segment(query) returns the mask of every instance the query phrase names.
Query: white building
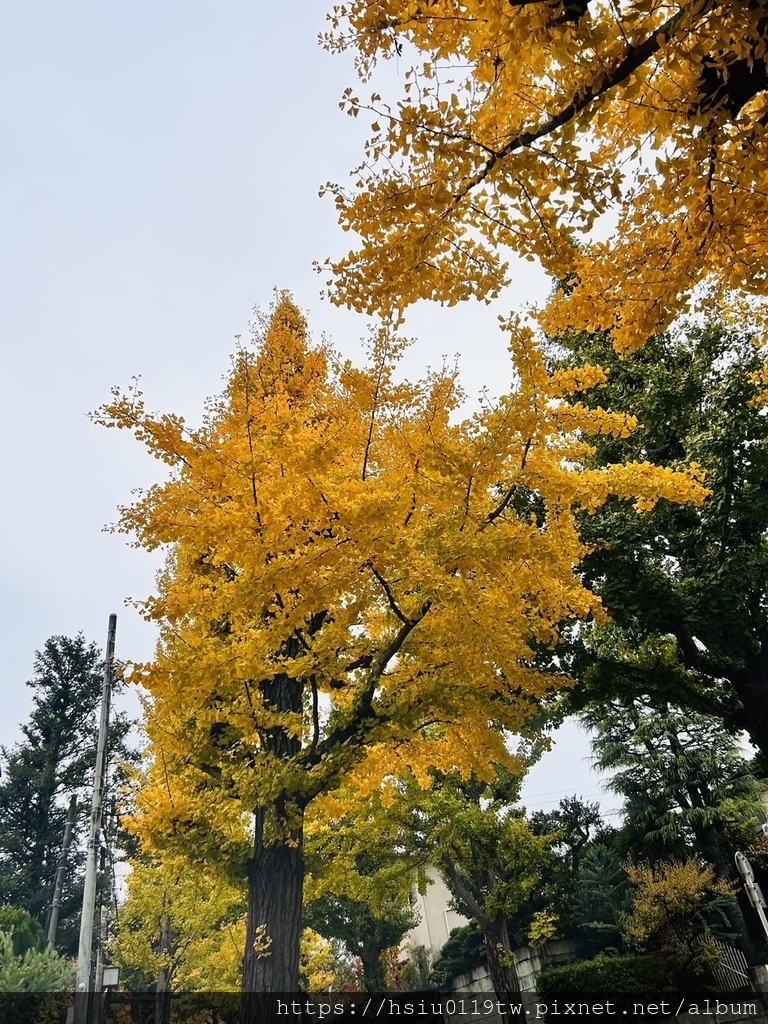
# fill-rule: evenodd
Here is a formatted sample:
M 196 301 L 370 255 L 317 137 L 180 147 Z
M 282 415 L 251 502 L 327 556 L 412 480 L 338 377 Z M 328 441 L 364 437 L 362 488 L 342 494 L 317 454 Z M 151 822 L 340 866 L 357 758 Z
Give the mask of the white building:
M 453 929 L 469 924 L 469 920 L 458 912 L 450 908 L 451 895 L 442 877 L 437 870 L 430 866 L 426 868 L 426 876 L 429 883 L 424 894 L 414 887 L 412 895 L 413 908 L 420 916 L 419 924 L 407 933 L 403 941 L 403 949 L 422 946 L 436 955 L 444 945 Z

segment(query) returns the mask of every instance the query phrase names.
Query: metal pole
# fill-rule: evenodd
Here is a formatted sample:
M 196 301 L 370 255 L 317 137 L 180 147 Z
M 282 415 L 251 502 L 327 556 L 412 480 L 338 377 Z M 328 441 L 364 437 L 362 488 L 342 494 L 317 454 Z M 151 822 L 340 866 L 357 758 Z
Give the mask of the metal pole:
M 58 862 L 53 896 L 47 934 L 47 940 L 50 945 L 54 946 L 61 903 L 63 884 L 66 867 L 66 859 L 76 818 L 77 800 L 76 793 L 71 798 L 65 828 L 60 856 Z
M 765 910 L 768 906 L 759 885 L 755 882 L 752 867 L 746 856 L 740 852 L 735 853 L 736 866 L 744 879 L 744 886 L 749 900 L 757 914 L 766 937 L 768 937 L 768 921 Z
M 87 1024 L 88 1014 L 88 995 L 92 989 L 92 974 L 91 970 L 93 930 L 95 911 L 97 875 L 97 852 L 101 827 L 106 769 L 106 754 L 116 632 L 117 616 L 111 613 L 109 619 L 96 759 L 92 803 L 86 859 L 86 866 L 75 989 L 75 1003 L 74 1024 Z

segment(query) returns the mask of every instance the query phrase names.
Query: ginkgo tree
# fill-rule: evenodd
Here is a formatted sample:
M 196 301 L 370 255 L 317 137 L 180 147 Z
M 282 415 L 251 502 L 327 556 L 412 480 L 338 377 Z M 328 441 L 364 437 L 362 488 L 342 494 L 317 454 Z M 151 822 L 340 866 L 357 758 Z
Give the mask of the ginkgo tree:
M 580 435 L 631 430 L 631 418 L 562 401 L 563 395 L 602 381 L 598 368 L 549 373 L 532 334 L 521 329 L 513 347 L 517 386 L 498 402 L 462 419 L 455 371 L 437 371 L 418 383 L 398 382 L 395 369 L 404 344 L 383 331 L 371 340 L 369 364 L 360 369 L 309 338 L 304 317 L 284 294 L 256 330 L 255 347 L 237 352 L 222 396 L 210 404 L 202 427 L 192 429 L 177 414 L 152 415 L 136 391 L 117 392 L 96 419 L 131 431 L 171 472 L 122 511 L 119 526 L 143 548 L 167 550 L 167 564 L 142 611 L 161 628 L 155 658 L 132 673 L 149 695 L 147 730 L 152 745 L 146 784 L 138 794 L 134 825 L 148 857 L 169 849 L 247 877 L 248 907 L 243 979 L 245 991 L 288 991 L 297 989 L 303 874 L 303 819 L 314 799 L 344 781 L 362 796 L 409 769 L 427 786 L 432 770 L 485 777 L 495 763 L 515 766 L 504 734 L 530 732 L 541 702 L 567 681 L 536 668 L 536 650 L 557 640 L 562 621 L 599 614 L 599 602 L 583 586 L 575 569 L 585 553 L 576 528 L 575 508 L 597 508 L 612 493 L 650 508 L 660 499 L 701 500 L 705 493 L 695 468 L 679 473 L 641 463 L 583 469 L 588 447 Z
M 495 296 L 507 280 L 506 251 L 540 261 L 550 274 L 575 286 L 560 293 L 547 314 L 547 328 L 611 329 L 618 347 L 634 347 L 671 321 L 699 283 L 708 282 L 711 295 L 734 288 L 765 296 L 767 262 L 768 5 L 762 0 L 363 0 L 345 0 L 331 8 L 327 48 L 353 51 L 363 82 L 359 95 L 349 87 L 341 104 L 351 115 L 369 117 L 372 127 L 364 158 L 349 187 L 329 183 L 343 228 L 356 231 L 361 240 L 345 257 L 329 261 L 334 301 L 371 312 L 400 310 L 421 297 L 447 302 Z M 397 96 L 391 76 L 369 79 L 379 58 L 397 58 L 401 91 Z

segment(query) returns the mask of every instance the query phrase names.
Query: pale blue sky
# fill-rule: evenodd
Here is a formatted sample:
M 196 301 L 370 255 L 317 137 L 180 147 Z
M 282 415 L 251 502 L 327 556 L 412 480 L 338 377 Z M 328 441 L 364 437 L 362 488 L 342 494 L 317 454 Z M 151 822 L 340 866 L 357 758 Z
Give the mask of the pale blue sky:
M 360 157 L 365 125 L 347 118 L 338 108 L 341 91 L 355 80 L 351 58 L 332 57 L 319 48 L 316 35 L 324 28 L 325 3 L 301 0 L 277 4 L 246 0 L 36 0 L 0 6 L 0 276 L 0 378 L 4 384 L 1 518 L 3 659 L 0 743 L 12 742 L 29 707 L 26 687 L 34 652 L 51 634 L 83 632 L 102 645 L 110 610 L 118 613 L 118 656 L 138 660 L 151 656 L 153 633 L 123 601 L 150 593 L 155 565 L 147 555 L 127 549 L 124 539 L 101 532 L 134 487 L 150 484 L 160 471 L 128 437 L 94 427 L 85 415 L 108 397 L 110 387 L 141 373 L 149 405 L 198 418 L 204 397 L 218 390 L 236 334 L 246 334 L 251 307 L 268 304 L 273 287 L 289 288 L 309 315 L 314 333 L 327 333 L 337 347 L 352 355 L 366 321 L 320 300 L 321 281 L 311 263 L 347 250 L 350 239 L 337 228 L 331 199 L 319 200 L 317 190 L 328 179 L 344 180 Z M 485 382 L 498 392 L 508 379 L 505 339 L 496 326 L 497 315 L 544 297 L 549 286 L 537 269 L 524 264 L 504 299 L 494 306 L 418 307 L 407 328 L 419 339 L 407 357 L 411 374 L 458 352 L 467 389 L 474 395 Z M 594 786 L 584 763 L 586 742 L 570 732 L 534 778 L 533 794 Z M 406 70 L 391 66 L 387 78 Z

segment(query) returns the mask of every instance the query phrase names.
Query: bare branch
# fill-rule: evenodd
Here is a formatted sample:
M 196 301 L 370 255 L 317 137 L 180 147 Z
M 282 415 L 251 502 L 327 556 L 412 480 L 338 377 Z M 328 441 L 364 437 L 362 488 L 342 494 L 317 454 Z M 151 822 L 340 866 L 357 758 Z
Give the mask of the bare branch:
M 428 600 L 423 605 L 418 616 L 414 619 L 406 620 L 391 643 L 382 653 L 372 666 L 367 701 L 371 703 L 376 684 L 391 660 L 399 651 L 407 637 L 412 631 L 423 619 L 431 608 L 432 602 Z
M 368 433 L 365 447 L 361 478 L 364 482 L 366 480 L 369 457 L 373 439 L 375 420 L 380 392 L 388 353 L 388 349 L 386 345 L 380 361 L 372 404 Z
M 335 750 L 343 745 L 350 747 L 360 747 L 364 744 L 371 729 L 376 725 L 389 721 L 384 713 L 377 714 L 373 709 L 373 700 L 379 680 L 394 656 L 399 652 L 406 639 L 427 614 L 431 608 L 432 602 L 427 600 L 422 607 L 418 616 L 404 623 L 389 644 L 372 664 L 366 687 L 351 718 L 345 725 L 337 729 L 313 748 L 308 748 L 296 758 L 305 768 L 319 764 Z M 321 792 L 325 783 L 318 775 L 317 783 L 299 798 L 300 806 L 306 806 L 317 793 Z
M 319 704 L 317 683 L 313 675 L 310 681 L 312 697 L 312 710 L 313 736 L 310 748 L 310 755 L 313 756 L 317 748 L 320 733 L 319 716 Z
M 463 522 L 460 528 L 461 533 L 464 529 L 466 524 L 466 520 L 469 516 L 470 508 L 470 497 L 474 478 L 472 474 L 469 477 L 465 497 L 464 518 L 465 522 Z

